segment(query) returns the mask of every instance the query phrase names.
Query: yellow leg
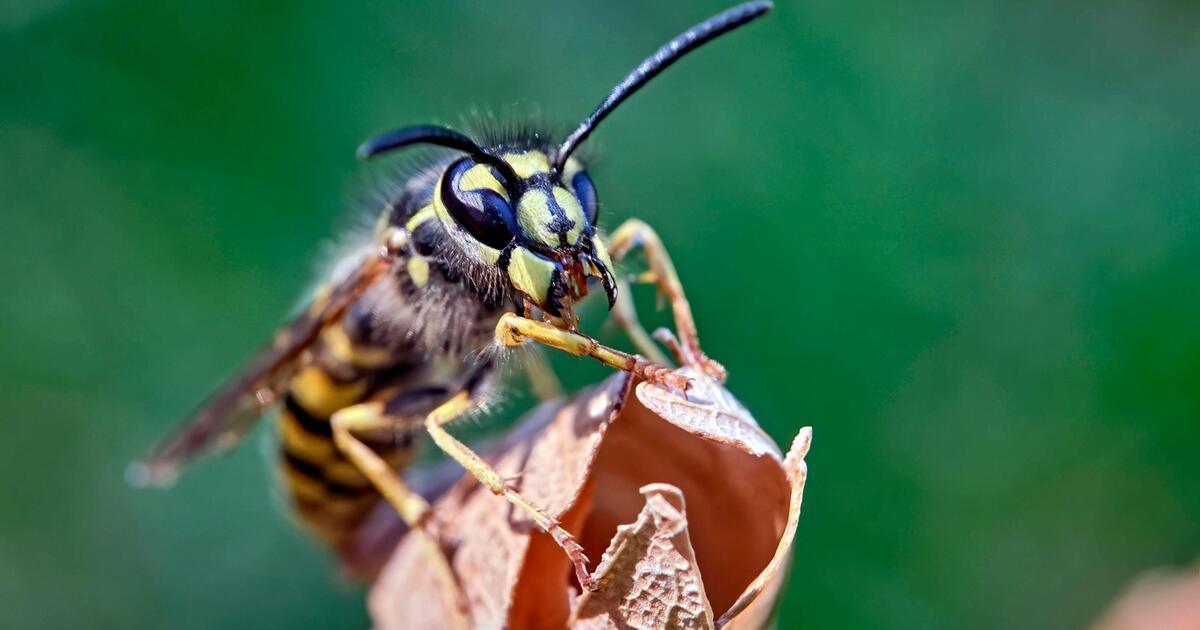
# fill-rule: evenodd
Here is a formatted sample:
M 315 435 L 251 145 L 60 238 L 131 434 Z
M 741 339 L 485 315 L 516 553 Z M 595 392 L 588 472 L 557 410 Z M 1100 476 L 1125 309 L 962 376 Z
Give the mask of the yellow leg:
M 596 340 L 582 334 L 561 329 L 549 323 L 525 318 L 510 312 L 501 317 L 495 330 L 495 338 L 500 344 L 511 347 L 519 345 L 527 338 L 567 352 L 576 356 L 590 356 L 608 366 L 634 374 L 646 380 L 685 390 L 689 388 L 689 379 L 671 368 L 651 362 L 640 356 L 628 354 L 602 345 Z
M 493 493 L 504 498 L 527 514 L 540 529 L 550 535 L 565 552 L 574 565 L 577 578 L 584 589 L 594 590 L 595 585 L 588 572 L 587 565 L 588 561 L 582 548 L 560 524 L 513 489 L 498 472 L 472 450 L 445 430 L 444 425 L 475 407 L 467 391 L 458 394 L 426 416 L 425 425 L 433 440 L 442 450 L 458 462 Z
M 664 365 L 668 363 L 668 358 L 654 342 L 641 323 L 636 310 L 629 285 L 624 279 L 617 279 L 617 299 L 610 315 L 611 319 L 622 329 L 633 344 L 636 350 L 650 361 Z
M 452 614 L 451 628 L 468 628 L 466 600 L 447 557 L 430 526 L 431 509 L 426 500 L 407 486 L 399 473 L 377 453 L 355 435 L 395 429 L 400 419 L 386 416 L 382 402 L 369 402 L 351 406 L 338 411 L 331 418 L 334 441 L 336 445 L 390 503 L 410 529 L 427 547 L 432 569 L 443 586 L 448 611 Z
M 657 233 L 648 224 L 636 219 L 632 219 L 625 222 L 612 233 L 609 239 L 608 248 L 614 261 L 622 260 L 636 245 L 643 249 L 649 268 L 649 277 L 656 285 L 659 291 L 671 304 L 677 332 L 680 339 L 679 349 L 680 359 L 683 364 L 700 368 L 723 382 L 726 372 L 720 364 L 706 357 L 700 348 L 696 327 L 691 309 L 673 264 Z

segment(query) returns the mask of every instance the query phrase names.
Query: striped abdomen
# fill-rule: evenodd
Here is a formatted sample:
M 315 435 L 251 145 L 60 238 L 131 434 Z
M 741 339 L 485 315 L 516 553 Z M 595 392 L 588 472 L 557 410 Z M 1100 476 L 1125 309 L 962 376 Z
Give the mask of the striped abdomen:
M 405 365 L 403 353 L 354 342 L 346 328 L 352 320 L 351 316 L 326 327 L 312 347 L 310 360 L 293 376 L 288 386 L 279 415 L 282 478 L 284 489 L 298 517 L 314 534 L 337 550 L 344 550 L 364 518 L 380 498 L 370 481 L 340 452 L 334 443 L 330 419 L 339 409 L 370 400 L 388 401 L 397 397 L 398 386 L 417 366 Z M 414 438 L 420 427 L 420 417 L 409 423 L 400 423 L 385 436 L 360 436 L 368 445 L 397 468 L 402 468 L 412 456 Z

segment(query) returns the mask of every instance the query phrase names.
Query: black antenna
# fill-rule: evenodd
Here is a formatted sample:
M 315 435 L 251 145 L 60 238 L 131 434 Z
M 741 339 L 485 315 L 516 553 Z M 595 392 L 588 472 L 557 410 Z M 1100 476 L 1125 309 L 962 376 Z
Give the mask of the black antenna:
M 755 1 L 741 4 L 726 10 L 696 25 L 672 39 L 644 60 L 619 83 L 600 104 L 558 147 L 553 160 L 555 173 L 561 173 L 567 159 L 582 142 L 586 140 L 595 127 L 627 98 L 668 67 L 690 52 L 706 43 L 767 13 L 774 5 L 769 1 Z
M 360 159 L 368 159 L 377 155 L 417 144 L 430 144 L 460 151 L 466 153 L 478 162 L 488 164 L 496 168 L 507 181 L 510 186 L 517 184 L 520 180 L 509 164 L 502 159 L 488 152 L 468 137 L 450 129 L 434 125 L 415 125 L 383 133 L 364 142 L 357 148 L 357 154 Z

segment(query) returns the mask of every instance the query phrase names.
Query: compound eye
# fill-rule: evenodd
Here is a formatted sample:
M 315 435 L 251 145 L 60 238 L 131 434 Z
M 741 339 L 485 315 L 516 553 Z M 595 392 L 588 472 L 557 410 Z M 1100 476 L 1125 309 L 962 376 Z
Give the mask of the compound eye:
M 580 171 L 573 176 L 570 183 L 574 193 L 580 202 L 590 225 L 595 225 L 598 211 L 598 200 L 596 191 L 593 183 L 589 176 L 584 171 Z
M 443 205 L 455 222 L 481 243 L 495 249 L 503 249 L 514 237 L 516 230 L 516 220 L 511 206 L 504 196 L 504 180 L 492 167 L 477 163 L 469 158 L 461 158 L 449 166 L 442 180 L 439 192 Z

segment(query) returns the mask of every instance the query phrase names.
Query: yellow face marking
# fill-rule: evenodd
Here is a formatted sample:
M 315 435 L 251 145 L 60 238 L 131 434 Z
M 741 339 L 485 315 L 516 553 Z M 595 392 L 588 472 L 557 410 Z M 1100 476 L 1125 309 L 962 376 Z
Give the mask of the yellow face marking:
M 556 268 L 553 263 L 536 255 L 522 247 L 515 247 L 512 252 L 507 272 L 511 281 L 516 288 L 527 295 L 539 304 L 544 304 L 548 297 L 551 281 Z
M 315 416 L 328 417 L 342 408 L 358 402 L 366 390 L 367 383 L 362 380 L 344 384 L 336 383 L 322 370 L 314 366 L 307 366 L 299 371 L 292 379 L 289 388 L 301 406 Z
M 554 198 L 557 203 L 564 211 L 567 218 L 574 222 L 574 227 L 568 230 L 566 236 L 567 244 L 572 245 L 577 244 L 583 229 L 584 221 L 584 215 L 582 206 L 576 197 L 564 188 L 556 185 L 553 189 Z
M 543 191 L 535 189 L 527 192 L 521 196 L 517 209 L 517 221 L 524 233 L 545 246 L 553 248 L 561 245 L 558 233 L 550 229 L 550 225 L 555 219 L 555 215 L 550 209 L 548 197 Z M 572 193 L 561 187 L 555 186 L 552 191 L 556 203 L 564 212 L 567 219 L 571 220 L 575 225 L 566 232 L 566 243 L 570 245 L 578 244 L 584 225 L 584 218 L 582 206 Z
M 515 173 L 522 179 L 527 179 L 539 173 L 550 173 L 550 167 L 548 158 L 545 154 L 539 151 L 529 151 L 522 153 L 511 153 L 503 155 L 503 159 L 511 165 Z
M 425 258 L 418 256 L 414 256 L 408 260 L 406 267 L 409 276 L 418 288 L 423 288 L 428 284 L 430 267 L 428 262 Z
M 527 192 L 521 196 L 517 210 L 517 216 L 518 224 L 526 235 L 549 247 L 556 247 L 560 244 L 558 234 L 548 228 L 554 217 L 549 207 L 548 199 L 543 191 L 534 189 Z
M 488 167 L 482 164 L 477 164 L 465 172 L 459 180 L 459 189 L 465 192 L 481 190 L 489 190 L 498 194 L 508 202 L 509 197 L 507 192 L 496 177 L 492 173 Z

